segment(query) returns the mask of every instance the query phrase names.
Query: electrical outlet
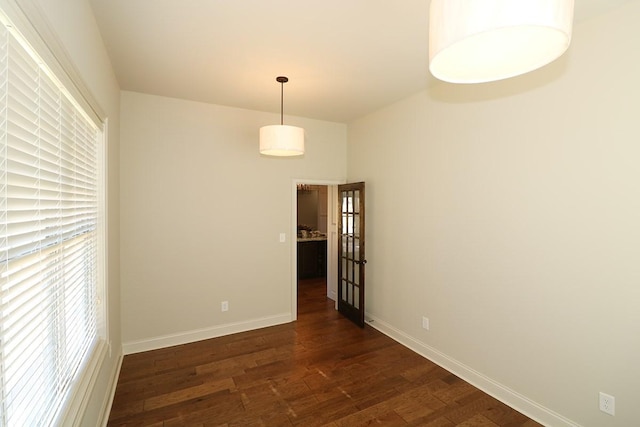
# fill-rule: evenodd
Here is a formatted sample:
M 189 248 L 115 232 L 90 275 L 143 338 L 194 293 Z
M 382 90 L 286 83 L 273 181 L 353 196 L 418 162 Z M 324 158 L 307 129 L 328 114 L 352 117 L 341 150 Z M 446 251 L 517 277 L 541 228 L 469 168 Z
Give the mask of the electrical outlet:
M 599 392 L 599 408 L 601 411 L 613 416 L 615 413 L 615 398 L 612 396 L 602 392 Z
M 422 319 L 422 325 L 423 329 L 428 330 L 429 330 L 429 320 L 428 318 L 423 316 Z
M 224 312 L 228 311 L 229 309 L 229 305 L 228 301 L 222 301 L 221 304 L 221 311 Z

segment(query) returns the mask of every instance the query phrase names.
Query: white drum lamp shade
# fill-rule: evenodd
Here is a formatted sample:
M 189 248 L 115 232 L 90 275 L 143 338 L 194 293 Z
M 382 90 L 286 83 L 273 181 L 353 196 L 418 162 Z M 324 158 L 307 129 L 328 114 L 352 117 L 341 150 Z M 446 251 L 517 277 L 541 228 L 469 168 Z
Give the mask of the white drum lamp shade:
M 563 54 L 570 44 L 573 19 L 574 0 L 432 0 L 430 7 L 429 53 L 431 73 L 438 79 L 454 83 L 481 83 L 513 77 L 539 68 L 551 62 Z
M 260 128 L 260 153 L 265 155 L 276 156 L 294 156 L 304 154 L 304 129 L 299 127 L 284 125 L 269 125 Z
M 276 81 L 281 84 L 280 125 L 274 125 L 264 126 L 260 128 L 260 137 L 259 150 L 261 154 L 271 156 L 296 156 L 304 154 L 304 129 L 299 127 L 283 125 L 283 91 L 284 83 L 288 82 L 287 76 L 277 76 Z

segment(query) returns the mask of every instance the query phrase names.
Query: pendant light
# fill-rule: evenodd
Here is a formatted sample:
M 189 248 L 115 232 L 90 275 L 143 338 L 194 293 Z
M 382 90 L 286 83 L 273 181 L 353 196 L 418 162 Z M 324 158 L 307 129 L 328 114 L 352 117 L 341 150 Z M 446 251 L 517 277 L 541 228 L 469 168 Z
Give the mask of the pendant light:
M 432 0 L 430 5 L 429 42 L 430 72 L 439 79 L 454 83 L 481 83 L 513 77 L 539 68 L 551 62 L 563 54 L 569 46 L 572 29 L 574 0 Z
M 283 87 L 284 83 L 288 82 L 288 78 L 284 76 L 280 76 L 275 79 L 281 84 L 281 121 L 280 125 L 273 125 L 265 126 L 260 128 L 260 153 L 265 155 L 274 156 L 295 156 L 304 154 L 304 129 L 299 127 L 283 125 Z

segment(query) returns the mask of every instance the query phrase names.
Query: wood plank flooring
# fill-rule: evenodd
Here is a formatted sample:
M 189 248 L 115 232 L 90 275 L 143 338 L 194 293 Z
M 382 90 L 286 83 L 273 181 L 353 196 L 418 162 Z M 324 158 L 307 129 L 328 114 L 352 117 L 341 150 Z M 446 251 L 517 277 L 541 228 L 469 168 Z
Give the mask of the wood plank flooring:
M 370 327 L 358 328 L 335 311 L 333 301 L 326 299 L 324 281 L 311 279 L 299 282 L 298 321 L 292 323 L 124 357 L 108 426 L 324 426 L 345 427 L 377 425 L 386 426 L 513 426 L 532 427 L 538 424 Z

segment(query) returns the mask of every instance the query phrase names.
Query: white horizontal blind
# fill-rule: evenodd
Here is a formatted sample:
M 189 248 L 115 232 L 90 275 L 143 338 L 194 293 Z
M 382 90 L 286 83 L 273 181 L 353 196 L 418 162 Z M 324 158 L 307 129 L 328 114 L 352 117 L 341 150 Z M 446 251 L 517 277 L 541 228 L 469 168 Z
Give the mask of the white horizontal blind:
M 72 386 L 97 340 L 98 246 L 99 242 L 98 151 L 101 133 L 81 111 L 23 42 L 4 26 L 0 24 L 0 383 L 1 389 L 0 426 L 36 426 L 53 424 L 69 398 Z

